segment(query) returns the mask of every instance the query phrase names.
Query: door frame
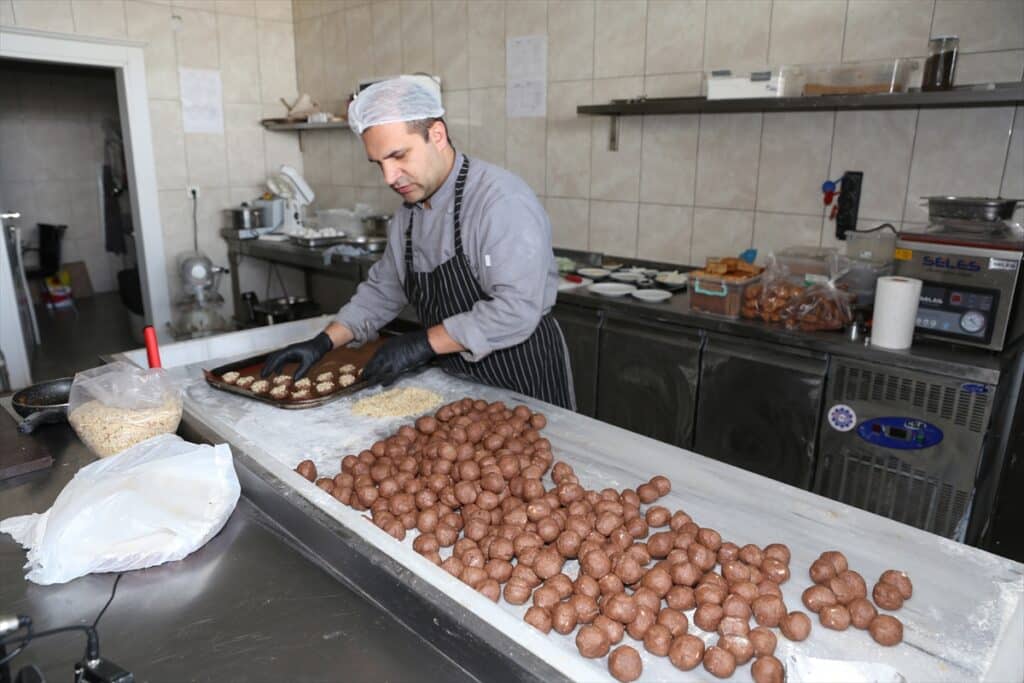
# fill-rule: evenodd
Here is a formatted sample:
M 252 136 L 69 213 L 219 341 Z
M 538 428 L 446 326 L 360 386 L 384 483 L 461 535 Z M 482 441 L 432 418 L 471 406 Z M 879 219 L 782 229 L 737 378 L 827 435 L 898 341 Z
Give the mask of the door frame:
M 0 27 L 0 57 L 33 61 L 112 68 L 116 76 L 121 127 L 130 186 L 131 207 L 136 236 L 137 263 L 139 268 L 146 324 L 153 325 L 161 339 L 168 339 L 171 312 L 161 220 L 146 78 L 143 43 L 46 32 L 10 27 Z

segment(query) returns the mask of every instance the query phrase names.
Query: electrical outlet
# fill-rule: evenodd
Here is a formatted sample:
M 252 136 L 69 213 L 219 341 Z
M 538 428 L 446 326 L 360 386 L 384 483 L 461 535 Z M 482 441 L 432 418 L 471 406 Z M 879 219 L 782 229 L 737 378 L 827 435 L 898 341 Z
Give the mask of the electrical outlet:
M 189 185 L 187 188 L 187 194 L 189 198 L 194 198 L 198 199 L 200 195 L 200 189 L 198 185 Z
M 863 172 L 857 171 L 848 171 L 842 176 L 839 195 L 837 201 L 836 228 L 836 238 L 845 241 L 845 232 L 856 230 L 863 177 Z

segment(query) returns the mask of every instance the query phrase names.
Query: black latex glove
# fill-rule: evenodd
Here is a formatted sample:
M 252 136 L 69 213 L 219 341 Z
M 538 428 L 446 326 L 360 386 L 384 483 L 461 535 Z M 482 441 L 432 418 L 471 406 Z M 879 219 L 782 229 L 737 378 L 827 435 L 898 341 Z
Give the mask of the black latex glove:
M 427 330 L 403 334 L 390 338 L 381 346 L 363 369 L 362 378 L 372 384 L 378 383 L 387 386 L 395 382 L 400 375 L 424 365 L 437 355 L 429 344 Z
M 298 362 L 299 366 L 294 375 L 295 380 L 302 379 L 314 364 L 323 358 L 333 347 L 333 343 L 330 338 L 325 332 L 321 332 L 315 337 L 309 340 L 292 344 L 271 354 L 267 359 L 261 372 L 261 377 L 266 378 L 279 372 L 284 365 L 291 362 Z

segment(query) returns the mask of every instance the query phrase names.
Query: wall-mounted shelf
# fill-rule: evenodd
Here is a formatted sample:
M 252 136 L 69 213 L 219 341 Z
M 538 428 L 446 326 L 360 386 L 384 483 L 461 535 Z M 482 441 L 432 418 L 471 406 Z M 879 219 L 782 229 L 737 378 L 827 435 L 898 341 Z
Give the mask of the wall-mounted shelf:
M 302 122 L 288 123 L 280 122 L 268 119 L 265 119 L 260 122 L 266 130 L 281 131 L 307 131 L 337 129 L 350 129 L 347 121 L 337 121 L 326 123 L 310 123 Z
M 969 86 L 947 91 L 914 91 L 903 93 L 860 95 L 830 95 L 820 96 L 709 100 L 705 97 L 661 98 L 625 100 L 615 100 L 607 104 L 581 105 L 576 108 L 578 114 L 611 116 L 610 150 L 617 149 L 618 117 L 623 116 L 713 113 L 859 110 L 925 108 L 954 108 L 1012 106 L 1024 103 L 1024 83 L 1014 82 L 982 86 Z

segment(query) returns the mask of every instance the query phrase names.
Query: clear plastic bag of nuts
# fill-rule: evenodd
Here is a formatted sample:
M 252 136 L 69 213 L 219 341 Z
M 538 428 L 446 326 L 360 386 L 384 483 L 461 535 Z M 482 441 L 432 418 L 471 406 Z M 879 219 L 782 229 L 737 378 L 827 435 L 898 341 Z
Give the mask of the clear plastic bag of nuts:
M 744 299 L 741 309 L 741 316 L 750 319 L 758 319 L 772 323 L 784 323 L 791 312 L 790 307 L 791 303 L 803 295 L 806 289 L 800 281 L 792 275 L 787 267 L 778 261 L 773 252 L 769 253 L 761 281 L 747 288 L 744 293 Z
M 788 329 L 797 329 L 804 331 L 840 330 L 852 321 L 852 306 L 855 296 L 836 285 L 834 279 L 827 282 L 811 286 L 798 297 L 791 301 L 782 317 Z

